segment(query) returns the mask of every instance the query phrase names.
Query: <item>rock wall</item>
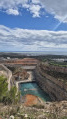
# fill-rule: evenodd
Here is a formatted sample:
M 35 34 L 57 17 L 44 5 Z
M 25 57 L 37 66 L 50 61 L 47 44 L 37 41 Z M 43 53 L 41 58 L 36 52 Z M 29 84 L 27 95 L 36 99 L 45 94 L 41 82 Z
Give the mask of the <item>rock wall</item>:
M 67 85 L 63 84 L 61 81 L 59 81 L 53 77 L 50 76 L 46 74 L 45 75 L 45 71 L 43 76 L 43 74 L 40 70 L 39 68 L 41 67 L 37 67 L 34 72 L 35 74 L 36 81 L 39 85 L 45 92 L 49 94 L 49 95 L 53 101 L 58 101 L 67 100 Z
M 12 72 L 5 66 L 6 65 L 0 64 L 0 70 L 4 71 L 6 75 L 4 76 L 6 76 L 8 80 L 7 79 L 8 83 L 8 90 L 10 90 L 11 86 L 12 81 L 11 83 L 12 76 Z M 3 73 L 3 75 L 4 75 L 4 74 Z
M 45 63 L 40 64 L 43 65 L 46 70 L 50 70 L 60 72 L 66 74 L 67 74 L 67 67 L 60 66 L 50 65 L 49 63 L 49 65 L 45 67 Z

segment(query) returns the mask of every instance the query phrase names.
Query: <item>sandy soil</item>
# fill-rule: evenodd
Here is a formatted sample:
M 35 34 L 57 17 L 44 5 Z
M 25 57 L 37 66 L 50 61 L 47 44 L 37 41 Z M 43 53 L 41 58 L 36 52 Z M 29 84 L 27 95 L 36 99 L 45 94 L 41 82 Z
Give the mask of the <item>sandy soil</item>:
M 30 94 L 28 94 L 25 96 L 25 100 L 26 100 L 24 104 L 26 106 L 31 106 L 37 104 L 39 101 L 38 97 Z

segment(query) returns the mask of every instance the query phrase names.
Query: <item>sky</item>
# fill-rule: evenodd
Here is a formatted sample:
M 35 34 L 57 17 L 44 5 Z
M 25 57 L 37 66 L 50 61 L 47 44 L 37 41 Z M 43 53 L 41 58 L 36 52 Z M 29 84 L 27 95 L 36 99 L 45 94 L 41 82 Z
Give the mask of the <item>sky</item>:
M 61 52 L 62 55 L 62 52 L 66 52 L 67 54 L 67 0 L 10 0 L 0 0 L 0 51 L 45 51 L 51 51 Z

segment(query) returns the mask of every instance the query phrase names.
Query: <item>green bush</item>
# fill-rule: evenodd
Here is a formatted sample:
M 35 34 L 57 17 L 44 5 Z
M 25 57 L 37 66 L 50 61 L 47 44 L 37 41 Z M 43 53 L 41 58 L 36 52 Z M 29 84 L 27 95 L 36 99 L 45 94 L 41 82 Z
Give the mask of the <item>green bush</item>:
M 60 119 L 67 119 L 67 116 L 64 117 Z
M 16 86 L 13 86 L 11 89 L 6 95 L 3 99 L 4 104 L 17 104 L 19 102 L 20 98 L 20 92 L 17 93 L 17 89 Z
M 5 76 L 0 76 L 0 102 L 3 102 L 5 104 L 10 104 L 15 103 L 16 104 L 20 99 L 20 92 L 17 93 L 17 89 L 16 86 L 14 86 L 9 90 L 11 91 L 8 91 L 8 87 L 7 78 L 3 77 Z
M 0 103 L 2 101 L 4 96 L 6 96 L 7 90 L 8 92 L 8 87 L 7 78 L 3 77 L 5 76 L 0 76 Z

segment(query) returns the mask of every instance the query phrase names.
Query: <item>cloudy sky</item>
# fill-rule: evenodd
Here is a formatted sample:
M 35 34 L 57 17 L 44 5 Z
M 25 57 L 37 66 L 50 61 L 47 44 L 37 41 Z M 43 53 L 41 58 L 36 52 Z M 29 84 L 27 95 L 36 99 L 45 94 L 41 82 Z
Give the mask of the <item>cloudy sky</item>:
M 0 0 L 0 51 L 49 51 L 47 52 L 52 51 L 63 52 L 61 51 L 67 52 L 67 0 Z

